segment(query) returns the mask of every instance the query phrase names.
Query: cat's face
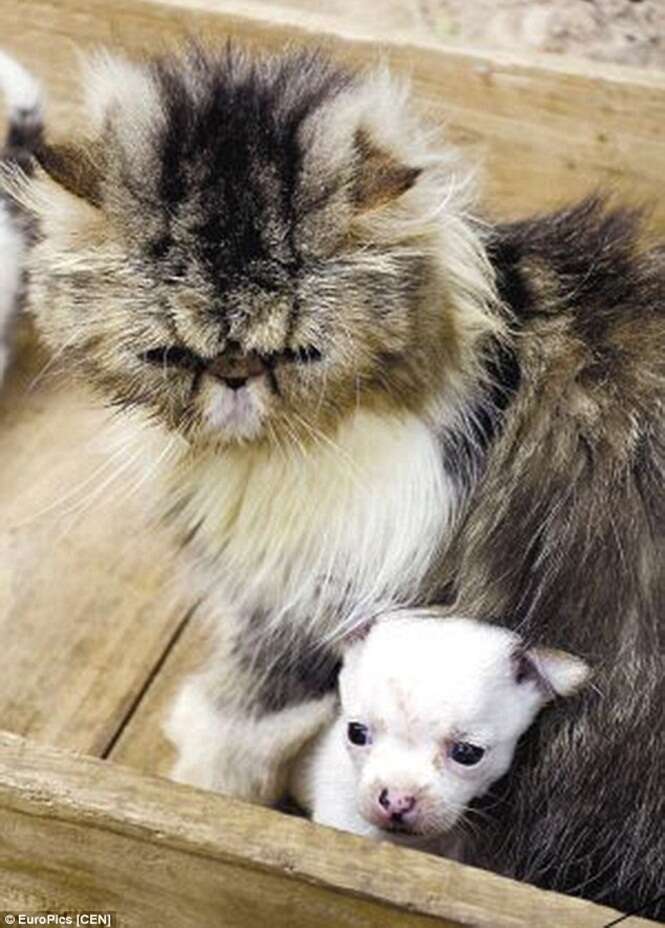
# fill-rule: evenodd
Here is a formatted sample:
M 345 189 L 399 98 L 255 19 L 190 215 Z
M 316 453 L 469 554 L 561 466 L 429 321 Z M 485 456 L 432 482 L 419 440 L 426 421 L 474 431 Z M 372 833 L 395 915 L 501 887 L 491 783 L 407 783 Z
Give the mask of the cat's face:
M 482 333 L 490 283 L 478 248 L 454 211 L 432 220 L 432 196 L 450 196 L 449 167 L 429 167 L 423 143 L 395 115 L 403 106 L 389 83 L 352 78 L 313 55 L 254 61 L 235 51 L 216 55 L 191 49 L 185 56 L 139 65 L 107 60 L 96 68 L 89 98 L 98 111 L 87 143 L 45 148 L 40 159 L 45 171 L 26 197 L 39 214 L 45 236 L 32 257 L 33 309 L 48 343 L 118 405 L 138 408 L 195 443 L 273 442 L 281 446 L 319 440 L 358 407 L 422 411 L 437 395 L 455 392 L 467 341 Z M 477 288 L 469 318 L 460 318 L 455 275 L 463 282 L 462 251 L 469 256 L 467 291 Z

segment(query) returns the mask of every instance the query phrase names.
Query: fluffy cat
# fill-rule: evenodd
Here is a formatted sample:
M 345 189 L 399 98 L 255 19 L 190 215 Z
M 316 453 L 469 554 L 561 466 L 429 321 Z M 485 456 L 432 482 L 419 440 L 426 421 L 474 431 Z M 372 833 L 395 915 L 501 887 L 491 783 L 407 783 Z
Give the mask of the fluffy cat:
M 41 139 L 42 127 L 42 96 L 40 87 L 33 77 L 18 63 L 0 51 L 0 88 L 6 92 L 8 125 L 4 146 L 0 153 L 0 171 L 11 171 L 19 167 L 27 174 L 31 174 L 32 166 L 31 156 Z M 11 197 L 0 196 L 0 385 L 3 380 L 10 361 L 13 331 L 17 314 L 22 297 L 23 275 L 23 261 L 26 242 L 31 238 L 30 222 Z
M 665 803 L 665 624 L 661 616 L 665 595 L 665 256 L 641 244 L 639 216 L 592 199 L 557 213 L 511 224 L 492 223 L 475 207 L 467 169 L 412 116 L 406 93 L 385 74 L 351 74 L 313 53 L 260 58 L 229 47 L 217 52 L 195 48 L 147 62 L 99 59 L 88 76 L 88 136 L 42 146 L 35 181 L 13 183 L 14 192 L 39 220 L 43 235 L 30 256 L 32 310 L 44 340 L 105 397 L 142 425 L 149 485 L 192 556 L 189 580 L 218 633 L 208 667 L 184 686 L 167 726 L 179 749 L 178 778 L 263 802 L 273 802 L 284 788 L 290 759 L 332 713 L 341 634 L 383 609 L 438 604 L 471 616 L 495 616 L 530 642 L 571 651 L 598 668 L 596 684 L 574 709 L 556 706 L 534 726 L 468 857 L 480 866 L 627 909 L 651 903 L 661 889 Z M 663 902 L 644 913 L 664 915 Z

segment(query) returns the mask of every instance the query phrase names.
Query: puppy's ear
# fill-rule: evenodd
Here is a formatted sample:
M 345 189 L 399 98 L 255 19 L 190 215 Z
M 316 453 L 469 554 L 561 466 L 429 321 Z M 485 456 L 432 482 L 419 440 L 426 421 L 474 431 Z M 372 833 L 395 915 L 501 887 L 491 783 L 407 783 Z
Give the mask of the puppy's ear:
M 100 161 L 101 153 L 93 150 L 90 145 L 83 145 L 66 143 L 62 144 L 50 144 L 44 143 L 35 152 L 36 159 L 43 170 L 54 182 L 74 196 L 97 208 L 101 205 L 101 183 L 102 171 Z
M 341 643 L 344 650 L 356 644 L 365 640 L 368 636 L 371 629 L 376 623 L 376 618 L 371 618 L 362 622 L 349 631 L 344 634 Z
M 374 144 L 369 135 L 364 129 L 357 129 L 354 140 L 357 157 L 357 172 L 353 192 L 353 205 L 358 212 L 365 212 L 379 208 L 398 198 L 413 186 L 422 170 L 405 165 L 391 155 Z
M 535 684 L 541 692 L 546 702 L 558 696 L 566 697 L 580 689 L 587 681 L 591 674 L 591 669 L 583 660 L 564 651 L 537 646 L 530 649 L 516 652 L 513 656 L 513 670 L 516 683 L 522 685 L 530 682 Z

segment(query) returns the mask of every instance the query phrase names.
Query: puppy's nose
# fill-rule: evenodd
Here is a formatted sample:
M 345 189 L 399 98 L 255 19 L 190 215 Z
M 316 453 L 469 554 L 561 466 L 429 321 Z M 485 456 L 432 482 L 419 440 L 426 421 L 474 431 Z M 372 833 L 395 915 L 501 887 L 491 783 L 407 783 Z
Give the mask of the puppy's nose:
M 383 815 L 392 822 L 399 823 L 409 818 L 409 813 L 413 812 L 417 802 L 416 797 L 405 792 L 383 788 L 378 797 L 378 803 L 383 811 Z
M 244 353 L 239 346 L 233 345 L 207 363 L 207 370 L 210 375 L 223 382 L 232 390 L 238 390 L 246 384 L 248 380 L 261 375 L 265 372 L 267 366 L 263 358 L 255 352 Z

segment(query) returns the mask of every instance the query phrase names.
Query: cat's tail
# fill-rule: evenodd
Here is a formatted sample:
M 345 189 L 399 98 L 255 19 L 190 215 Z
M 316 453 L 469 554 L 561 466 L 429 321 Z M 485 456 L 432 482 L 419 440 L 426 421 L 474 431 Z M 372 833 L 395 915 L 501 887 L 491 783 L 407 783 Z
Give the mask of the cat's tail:
M 6 162 L 14 162 L 25 171 L 30 173 L 32 165 L 32 155 L 41 143 L 43 135 L 43 93 L 40 83 L 27 69 L 11 56 L 0 50 L 0 87 L 7 104 L 7 128 L 3 150 L 0 155 L 0 159 Z

